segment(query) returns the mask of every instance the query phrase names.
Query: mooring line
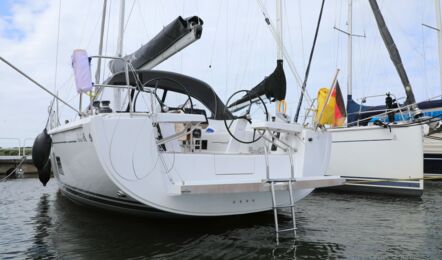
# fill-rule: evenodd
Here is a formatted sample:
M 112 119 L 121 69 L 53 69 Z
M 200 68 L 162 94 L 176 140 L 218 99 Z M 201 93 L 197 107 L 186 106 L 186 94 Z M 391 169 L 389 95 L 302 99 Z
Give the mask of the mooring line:
M 1 179 L 0 178 L 0 182 L 6 181 L 8 177 L 9 178 L 11 175 L 12 177 L 12 174 L 16 173 L 16 172 L 21 166 L 25 161 L 26 160 L 26 156 L 24 156 L 26 155 L 22 156 L 21 161 L 19 163 L 12 172 L 5 177 Z

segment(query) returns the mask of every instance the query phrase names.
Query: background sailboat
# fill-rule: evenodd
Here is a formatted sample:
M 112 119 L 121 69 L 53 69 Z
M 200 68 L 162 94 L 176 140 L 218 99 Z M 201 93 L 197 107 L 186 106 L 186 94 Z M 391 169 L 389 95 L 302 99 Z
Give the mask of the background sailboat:
M 341 175 L 347 177 L 348 183 L 341 188 L 349 190 L 364 191 L 393 194 L 414 195 L 420 196 L 423 191 L 423 146 L 422 142 L 423 130 L 419 122 L 414 124 L 388 125 L 382 123 L 369 126 L 354 120 L 354 110 L 355 103 L 352 96 L 352 77 L 351 73 L 352 59 L 352 1 L 349 0 L 349 11 L 348 20 L 349 30 L 348 34 L 349 44 L 348 55 L 349 59 L 348 66 L 350 66 L 348 78 L 347 119 L 347 127 L 330 129 L 333 137 L 333 142 L 331 162 L 328 173 L 334 175 Z M 408 110 L 412 116 L 412 119 L 420 117 L 421 113 L 416 105 L 413 91 L 398 51 L 376 1 L 370 0 L 370 4 L 382 37 L 391 59 L 402 81 L 407 97 Z M 322 108 L 318 108 L 319 120 L 323 114 Z M 327 102 L 322 102 L 324 108 Z
M 440 122 L 442 114 L 442 102 L 440 95 L 434 99 L 418 102 L 415 104 L 422 112 L 423 119 L 421 120 L 428 124 L 428 129 L 424 141 L 424 173 L 429 176 L 433 175 L 437 176 L 442 173 L 442 141 L 442 136 L 440 133 L 442 130 Z M 349 116 L 348 124 L 353 125 L 366 125 L 377 120 L 387 121 L 407 121 L 411 120 L 408 107 L 406 106 L 412 102 L 408 100 L 403 104 L 394 100 L 393 106 L 390 104 L 374 106 L 370 106 L 359 104 L 349 95 L 347 108 Z M 435 12 L 436 28 L 422 23 L 422 25 L 435 30 L 437 34 L 438 43 L 439 71 L 439 79 L 442 83 L 442 34 L 439 28 L 441 28 L 441 19 L 440 0 L 435 0 Z M 400 69 L 403 70 L 399 74 L 404 83 L 410 85 L 404 69 Z M 390 110 L 390 118 L 388 119 L 387 110 Z M 401 60 L 397 61 L 401 64 Z

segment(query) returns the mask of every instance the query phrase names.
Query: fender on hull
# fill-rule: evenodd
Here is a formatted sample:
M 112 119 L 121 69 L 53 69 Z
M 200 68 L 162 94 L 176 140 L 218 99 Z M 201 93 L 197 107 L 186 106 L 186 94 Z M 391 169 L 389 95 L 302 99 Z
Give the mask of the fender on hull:
M 39 180 L 45 187 L 50 178 L 51 172 L 51 163 L 49 159 L 51 149 L 52 141 L 51 137 L 48 134 L 45 128 L 36 138 L 33 145 L 32 150 L 32 157 L 33 163 L 36 167 L 38 171 Z

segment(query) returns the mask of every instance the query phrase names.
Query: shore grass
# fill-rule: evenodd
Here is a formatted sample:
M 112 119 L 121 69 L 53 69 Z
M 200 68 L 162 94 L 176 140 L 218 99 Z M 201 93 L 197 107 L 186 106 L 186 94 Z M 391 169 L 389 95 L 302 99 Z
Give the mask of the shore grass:
M 19 151 L 18 147 L 4 148 L 0 147 L 0 156 L 14 156 L 19 155 Z M 32 147 L 25 147 L 24 150 L 22 148 L 22 154 L 23 152 L 24 151 L 26 155 L 30 155 L 32 151 Z

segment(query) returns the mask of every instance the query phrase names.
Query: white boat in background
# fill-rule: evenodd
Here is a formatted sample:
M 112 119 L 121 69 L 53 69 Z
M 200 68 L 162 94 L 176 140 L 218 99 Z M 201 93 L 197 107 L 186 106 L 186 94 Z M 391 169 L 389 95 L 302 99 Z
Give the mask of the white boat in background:
M 442 177 L 442 133 L 436 133 L 434 134 L 425 136 L 424 141 L 424 172 L 425 176 L 432 177 Z
M 336 176 L 340 175 L 348 180 L 344 186 L 339 188 L 351 191 L 374 192 L 374 193 L 422 196 L 424 186 L 423 179 L 423 134 L 422 125 L 402 127 L 398 125 L 387 128 L 381 128 L 378 126 L 365 126 L 345 128 L 337 128 L 328 130 L 332 135 L 332 149 L 331 162 L 327 174 Z
M 428 125 L 428 131 L 425 131 L 423 148 L 424 158 L 424 177 L 429 180 L 441 178 L 442 172 L 442 127 L 441 123 L 442 115 L 442 104 L 441 95 L 416 103 L 416 105 L 421 111 L 423 115 L 422 123 Z M 349 113 L 353 113 L 353 117 L 362 122 L 366 119 L 372 117 L 372 116 L 377 117 L 383 122 L 387 122 L 386 115 L 378 117 L 380 112 L 387 112 L 388 108 L 384 105 L 376 106 L 370 106 L 360 105 L 352 100 L 351 101 L 353 108 Z M 423 24 L 421 25 L 436 32 L 438 41 L 439 79 L 439 84 L 442 91 L 442 33 L 440 29 L 442 26 L 441 9 L 440 0 L 434 0 L 435 20 L 435 26 Z M 403 106 L 401 110 L 396 111 L 395 121 L 397 122 L 413 120 L 412 119 L 409 114 L 402 113 L 403 111 L 407 111 L 407 106 Z
M 408 110 L 411 115 L 407 117 L 411 120 L 398 123 L 385 123 L 378 121 L 368 126 L 366 117 L 360 120 L 360 113 L 365 108 L 352 100 L 352 1 L 349 0 L 348 11 L 348 52 L 347 121 L 347 127 L 337 128 L 332 128 L 328 130 L 332 135 L 332 154 L 327 175 L 336 176 L 341 176 L 348 179 L 344 186 L 335 187 L 343 190 L 360 191 L 374 193 L 407 195 L 418 196 L 422 195 L 424 187 L 423 176 L 423 144 L 424 128 L 418 117 L 421 112 L 417 107 L 411 87 L 400 57 L 377 4 L 376 0 L 369 0 L 372 9 L 381 34 L 404 86 L 407 97 Z M 389 108 L 385 114 L 386 115 L 392 111 L 398 112 L 397 109 Z M 386 109 L 374 113 L 377 115 L 382 114 Z M 332 86 L 336 89 L 336 83 Z

